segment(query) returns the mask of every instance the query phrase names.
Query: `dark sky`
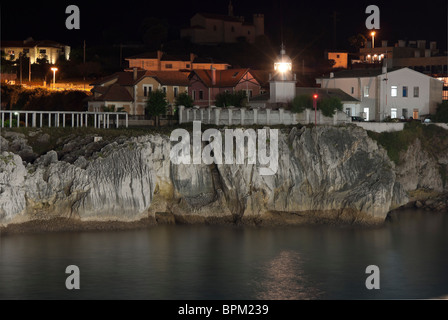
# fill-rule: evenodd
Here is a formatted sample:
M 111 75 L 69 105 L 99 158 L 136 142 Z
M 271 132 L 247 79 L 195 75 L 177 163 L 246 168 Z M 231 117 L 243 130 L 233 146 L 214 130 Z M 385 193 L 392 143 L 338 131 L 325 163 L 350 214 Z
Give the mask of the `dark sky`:
M 447 36 L 447 0 L 405 1 L 354 1 L 336 0 L 329 2 L 322 1 L 278 0 L 233 0 L 235 14 L 250 17 L 252 13 L 265 13 L 266 31 L 274 43 L 280 42 L 282 25 L 286 38 L 293 39 L 304 46 L 332 47 L 333 34 L 333 11 L 338 12 L 337 31 L 338 47 L 343 48 L 347 46 L 347 38 L 357 33 L 366 33 L 365 22 L 367 16 L 364 12 L 368 5 L 377 4 L 381 10 L 381 28 L 377 39 L 397 40 L 402 39 L 415 40 L 422 39 L 439 42 L 439 48 L 446 50 Z M 228 0 L 140 1 L 135 0 L 115 1 L 86 1 L 73 0 L 67 1 L 47 2 L 43 1 L 31 3 L 27 2 L 8 1 L 1 4 L 1 40 L 22 40 L 31 36 L 36 40 L 50 39 L 77 46 L 85 39 L 92 44 L 101 41 L 104 30 L 120 30 L 128 40 L 139 40 L 138 30 L 144 17 L 158 17 L 167 19 L 172 26 L 180 26 L 188 24 L 190 18 L 195 12 L 227 13 Z M 81 13 L 81 30 L 68 31 L 65 27 L 65 8 L 71 4 L 79 5 Z

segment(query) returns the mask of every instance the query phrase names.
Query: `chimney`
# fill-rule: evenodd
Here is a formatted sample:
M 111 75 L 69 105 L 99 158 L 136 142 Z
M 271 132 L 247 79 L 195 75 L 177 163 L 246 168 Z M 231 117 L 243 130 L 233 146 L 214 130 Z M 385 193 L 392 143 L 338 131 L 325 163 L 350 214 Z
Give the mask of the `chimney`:
M 211 66 L 212 80 L 212 86 L 215 86 L 216 84 L 216 69 L 212 67 Z
M 406 46 L 406 41 L 404 40 L 399 40 L 398 43 L 398 47 L 403 48 Z
M 435 41 L 431 42 L 430 43 L 430 47 L 431 51 L 436 51 L 437 49 L 437 42 L 433 42 Z
M 231 17 L 235 16 L 234 15 L 233 10 L 233 6 L 231 1 L 229 2 L 228 11 L 228 15 Z
M 387 40 L 383 40 L 382 42 L 382 46 L 383 48 L 388 47 L 388 41 Z
M 196 58 L 197 57 L 194 53 L 190 53 L 190 63 L 192 64 Z
M 135 66 L 133 69 L 133 80 L 136 81 L 138 76 L 138 70 Z
M 163 54 L 163 52 L 159 50 L 157 52 L 157 57 L 158 61 L 161 61 Z

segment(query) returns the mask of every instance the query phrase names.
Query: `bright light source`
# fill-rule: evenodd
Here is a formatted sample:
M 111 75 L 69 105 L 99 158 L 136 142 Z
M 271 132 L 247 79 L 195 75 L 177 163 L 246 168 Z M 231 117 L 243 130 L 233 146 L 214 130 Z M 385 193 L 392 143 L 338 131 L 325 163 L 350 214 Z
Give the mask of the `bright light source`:
M 53 67 L 52 66 L 51 71 L 55 72 L 59 70 L 57 69 L 59 68 Z
M 292 70 L 292 66 L 291 63 L 279 62 L 280 63 L 275 63 L 275 67 L 274 65 L 275 70 L 281 72 L 279 73 L 284 73 Z
M 317 93 L 316 95 L 315 93 L 313 96 L 314 99 L 317 99 L 318 97 Z
M 371 36 L 375 36 L 376 32 L 372 32 L 371 35 Z
M 20 114 L 17 112 L 15 112 L 14 115 L 18 116 Z

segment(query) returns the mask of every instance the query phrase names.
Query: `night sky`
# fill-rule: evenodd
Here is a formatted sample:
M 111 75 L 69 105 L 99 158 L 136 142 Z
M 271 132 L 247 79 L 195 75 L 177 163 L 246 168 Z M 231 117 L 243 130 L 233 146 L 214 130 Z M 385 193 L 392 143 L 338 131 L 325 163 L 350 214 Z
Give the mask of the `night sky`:
M 281 43 L 282 28 L 285 42 L 294 41 L 303 46 L 314 46 L 318 48 L 331 48 L 333 43 L 333 12 L 337 11 L 337 47 L 343 49 L 347 47 L 349 37 L 358 33 L 367 33 L 365 22 L 367 16 L 364 12 L 368 5 L 375 4 L 381 8 L 381 29 L 377 38 L 378 42 L 386 39 L 395 41 L 401 39 L 415 40 L 422 39 L 438 42 L 441 49 L 445 52 L 447 41 L 447 0 L 407 1 L 335 1 L 261 0 L 233 0 L 235 15 L 242 15 L 250 18 L 253 13 L 264 13 L 266 21 L 266 33 L 274 43 Z M 30 36 L 37 40 L 49 39 L 75 46 L 80 45 L 84 39 L 91 43 L 102 42 L 104 31 L 113 32 L 118 29 L 127 41 L 140 41 L 141 37 L 137 31 L 145 17 L 158 17 L 168 20 L 171 26 L 179 27 L 188 25 L 190 17 L 196 12 L 227 13 L 228 0 L 146 1 L 129 0 L 116 2 L 108 1 L 76 1 L 38 2 L 33 3 L 10 1 L 1 4 L 1 32 L 2 40 L 22 40 Z M 81 12 L 81 30 L 68 31 L 65 27 L 65 8 L 72 3 L 78 5 Z

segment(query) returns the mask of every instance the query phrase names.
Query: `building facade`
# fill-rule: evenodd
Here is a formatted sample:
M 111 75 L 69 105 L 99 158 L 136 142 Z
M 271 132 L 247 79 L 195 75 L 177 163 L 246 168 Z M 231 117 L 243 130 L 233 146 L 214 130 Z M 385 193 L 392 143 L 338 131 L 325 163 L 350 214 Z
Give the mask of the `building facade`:
M 361 116 L 367 120 L 382 121 L 387 118 L 406 119 L 412 118 L 417 119 L 421 119 L 431 114 L 435 114 L 437 105 L 442 102 L 443 82 L 439 80 L 408 68 L 402 68 L 390 70 L 386 70 L 386 68 L 378 69 L 363 69 L 342 71 L 338 73 L 333 73 L 328 77 L 317 79 L 317 83 L 324 89 L 340 89 L 361 102 L 351 110 L 351 116 Z
M 146 53 L 126 58 L 129 64 L 129 68 L 130 72 L 134 68 L 150 71 L 189 71 L 201 69 L 206 69 L 210 70 L 212 68 L 219 70 L 226 70 L 230 66 L 226 63 L 210 59 L 199 58 L 196 54 L 191 53 L 188 55 L 170 55 L 160 51 L 154 52 Z
M 7 59 L 13 61 L 17 61 L 21 55 L 25 55 L 30 58 L 32 64 L 36 63 L 38 59 L 46 59 L 51 64 L 56 64 L 62 58 L 69 61 L 71 48 L 69 46 L 49 40 L 39 41 L 35 41 L 31 38 L 24 41 L 1 41 L 1 49 L 5 54 Z
M 260 95 L 261 89 L 260 83 L 254 76 L 249 69 L 229 69 L 227 70 L 196 70 L 191 73 L 189 77 L 190 84 L 189 87 L 189 94 L 192 98 L 195 106 L 206 107 L 214 105 L 217 95 L 225 92 L 234 93 L 240 91 L 245 91 L 249 101 L 253 97 Z
M 123 108 L 123 110 L 133 116 L 144 116 L 146 103 L 151 92 L 157 90 L 161 90 L 165 92 L 167 101 L 169 106 L 173 106 L 177 97 L 182 93 L 187 92 L 189 83 L 188 77 L 188 73 L 167 71 L 139 71 L 135 69 L 131 72 L 120 72 L 100 80 L 92 84 L 94 87 L 92 90 L 93 96 L 88 103 L 90 111 L 100 112 L 106 107 L 115 106 L 115 108 Z
M 190 21 L 190 26 L 181 30 L 181 37 L 190 39 L 191 43 L 200 44 L 234 43 L 245 40 L 250 43 L 254 43 L 257 37 L 264 35 L 264 14 L 253 14 L 253 21 L 250 23 L 245 21 L 244 17 L 238 17 L 233 15 L 233 7 L 230 3 L 228 15 L 223 15 L 204 13 L 198 13 L 193 16 Z

